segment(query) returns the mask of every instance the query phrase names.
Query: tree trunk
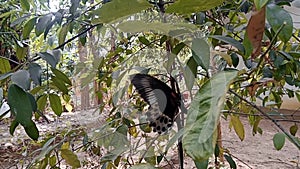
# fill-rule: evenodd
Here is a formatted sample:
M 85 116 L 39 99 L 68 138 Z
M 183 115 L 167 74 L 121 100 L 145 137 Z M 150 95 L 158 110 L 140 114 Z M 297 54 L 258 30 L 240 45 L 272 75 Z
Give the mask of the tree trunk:
M 89 92 L 89 85 L 84 86 L 84 87 L 82 86 L 83 82 L 82 80 L 84 79 L 81 79 L 80 91 L 81 95 L 81 110 L 85 110 L 89 108 L 90 107 Z M 78 46 L 79 52 L 78 50 L 80 62 L 85 62 L 87 59 L 87 48 L 82 45 L 80 41 L 78 42 Z M 83 70 L 82 73 L 85 73 L 86 70 Z

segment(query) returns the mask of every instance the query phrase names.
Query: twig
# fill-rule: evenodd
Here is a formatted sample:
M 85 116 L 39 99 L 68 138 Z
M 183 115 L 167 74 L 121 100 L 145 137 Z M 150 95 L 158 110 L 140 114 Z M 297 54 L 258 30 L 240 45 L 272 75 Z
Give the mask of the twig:
M 16 61 L 6 57 L 2 56 L 0 56 L 0 58 L 2 58 L 12 62 L 19 65 L 20 63 Z
M 151 143 L 149 145 L 146 150 L 141 157 L 139 161 L 140 164 L 145 157 L 148 151 L 151 147 L 155 140 L 157 140 L 157 138 L 161 135 L 159 135 L 154 139 L 153 139 Z
M 79 37 L 95 27 L 101 25 L 99 24 L 94 24 L 96 25 L 92 25 L 88 28 L 84 30 L 78 34 L 71 38 L 66 41 L 60 45 L 53 49 L 54 50 L 56 50 L 62 48 L 68 43 Z M 33 62 L 39 60 L 41 57 L 37 55 L 37 56 L 29 61 Z
M 94 24 L 96 25 L 92 25 L 88 28 L 81 32 L 75 36 L 69 39 L 60 45 L 55 48 L 54 49 L 54 50 L 62 48 L 68 43 L 79 37 L 95 27 L 101 25 L 99 24 Z
M 276 33 L 271 41 L 269 46 L 265 52 L 260 56 L 260 59 L 257 66 L 259 66 L 262 62 L 267 54 L 268 52 L 269 54 L 269 52 L 273 46 L 273 45 L 275 42 L 279 34 L 283 28 L 284 28 L 285 24 L 283 24 Z
M 285 134 L 296 147 L 300 150 L 300 143 L 299 143 L 296 141 L 294 139 L 280 124 L 279 125 L 275 119 L 274 119 L 269 115 L 260 109 L 258 106 L 251 102 L 247 100 L 241 96 L 237 93 L 230 89 L 229 88 L 229 92 L 233 94 L 243 101 L 245 102 L 254 108 L 259 112 L 270 120 Z
M 225 110 L 226 111 L 222 111 L 221 113 L 225 113 L 232 114 L 242 115 L 249 116 L 249 115 L 254 116 L 260 116 L 265 117 L 264 115 L 258 114 L 254 114 L 244 113 L 231 111 Z M 273 116 L 291 117 L 300 117 L 300 115 L 286 114 L 270 114 L 268 115 L 272 117 Z M 289 119 L 276 119 L 277 121 L 279 120 L 283 121 L 284 120 L 295 120 L 293 121 L 291 122 L 297 121 L 295 122 L 300 122 L 299 120 Z

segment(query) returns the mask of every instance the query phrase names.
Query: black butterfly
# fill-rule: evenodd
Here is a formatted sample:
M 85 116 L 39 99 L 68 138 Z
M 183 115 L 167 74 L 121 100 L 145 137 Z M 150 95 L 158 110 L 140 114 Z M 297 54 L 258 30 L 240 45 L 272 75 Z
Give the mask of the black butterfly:
M 172 85 L 173 90 L 166 84 L 158 79 L 146 74 L 136 74 L 131 76 L 131 81 L 137 90 L 140 95 L 144 100 L 150 106 L 148 112 L 146 113 L 147 117 L 150 122 L 149 126 L 153 128 L 153 132 L 157 132 L 160 134 L 168 130 L 172 126 L 176 116 L 179 111 L 181 96 L 180 98 L 180 93 L 175 91 L 174 86 L 176 85 Z M 176 83 L 175 79 L 173 79 L 173 82 Z

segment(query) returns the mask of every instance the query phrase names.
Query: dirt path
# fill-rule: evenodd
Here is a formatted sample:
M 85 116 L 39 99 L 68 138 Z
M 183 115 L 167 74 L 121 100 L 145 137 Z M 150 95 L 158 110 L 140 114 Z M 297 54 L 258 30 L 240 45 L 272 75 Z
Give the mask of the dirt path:
M 252 129 L 248 123 L 246 118 L 241 118 L 242 122 L 245 126 L 245 137 L 244 141 L 240 141 L 240 140 L 234 131 L 230 131 L 228 127 L 228 121 L 222 120 L 223 132 L 223 146 L 230 150 L 230 151 L 236 158 L 235 160 L 238 164 L 238 168 L 242 168 L 269 169 L 300 169 L 300 152 L 287 138 L 284 146 L 279 152 L 274 148 L 272 139 L 275 133 L 279 132 L 278 128 L 271 122 L 267 120 L 262 120 L 259 126 L 263 129 L 263 135 L 257 134 L 254 137 L 252 134 Z M 292 124 L 284 123 L 279 123 L 287 129 Z M 300 135 L 298 130 L 298 137 Z
M 300 151 L 287 140 L 285 145 L 282 150 L 278 151 L 273 147 L 272 139 L 274 134 L 278 132 L 278 130 L 270 121 L 264 120 L 261 121 L 260 126 L 263 130 L 263 135 L 258 134 L 252 137 L 252 131 L 250 126 L 249 126 L 246 118 L 241 118 L 242 122 L 245 126 L 245 140 L 241 142 L 234 131 L 230 131 L 228 127 L 228 121 L 222 120 L 223 146 L 228 149 L 233 156 L 237 164 L 237 167 L 243 169 L 253 168 L 258 169 L 299 169 L 300 161 Z M 87 110 L 89 111 L 84 111 L 72 113 L 64 113 L 62 117 L 56 122 L 50 115 L 49 119 L 53 122 L 49 124 L 42 122 L 37 124 L 41 134 L 51 131 L 56 131 L 60 129 L 73 128 L 76 126 L 83 126 L 91 132 L 92 131 L 100 126 L 104 119 L 103 117 L 93 110 Z M 3 168 L 11 167 L 21 159 L 23 159 L 25 154 L 21 154 L 16 152 L 22 152 L 22 143 L 30 141 L 21 127 L 16 129 L 15 136 L 11 136 L 8 132 L 8 123 L 2 123 L 0 125 L 0 169 Z M 283 126 L 288 129 L 291 124 L 282 123 Z M 185 165 L 187 169 L 195 164 Z M 298 138 L 300 133 L 298 132 Z

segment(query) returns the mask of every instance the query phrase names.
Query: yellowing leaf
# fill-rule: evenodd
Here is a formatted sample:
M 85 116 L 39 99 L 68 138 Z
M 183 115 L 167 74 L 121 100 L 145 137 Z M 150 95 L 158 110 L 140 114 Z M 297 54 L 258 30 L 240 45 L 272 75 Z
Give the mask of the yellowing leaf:
M 294 124 L 294 125 L 290 127 L 290 133 L 294 136 L 295 136 L 298 130 L 298 128 L 297 124 Z
M 244 140 L 245 134 L 244 127 L 239 118 L 240 117 L 235 116 L 231 116 L 231 124 L 232 124 L 234 129 L 236 133 L 242 142 Z
M 216 51 L 216 55 L 217 54 L 223 58 L 227 63 L 230 67 L 231 66 L 233 65 L 232 61 L 231 56 L 224 52 L 220 52 Z
M 28 48 L 26 47 L 20 47 L 18 44 L 16 47 L 16 54 L 18 59 L 21 60 L 25 58 L 27 51 Z
M 81 167 L 80 162 L 78 159 L 77 155 L 72 152 L 71 150 L 67 149 L 62 149 L 61 151 L 61 155 L 62 157 L 66 162 L 68 164 L 75 168 L 77 168 Z
M 65 107 L 68 112 L 72 112 L 73 108 L 74 107 L 70 104 L 68 103 L 66 103 Z
M 9 72 L 11 69 L 11 67 L 8 60 L 3 58 L 0 58 L 0 74 L 3 74 Z
M 68 142 L 64 142 L 62 146 L 61 145 L 61 149 L 69 149 L 70 145 L 70 143 Z

